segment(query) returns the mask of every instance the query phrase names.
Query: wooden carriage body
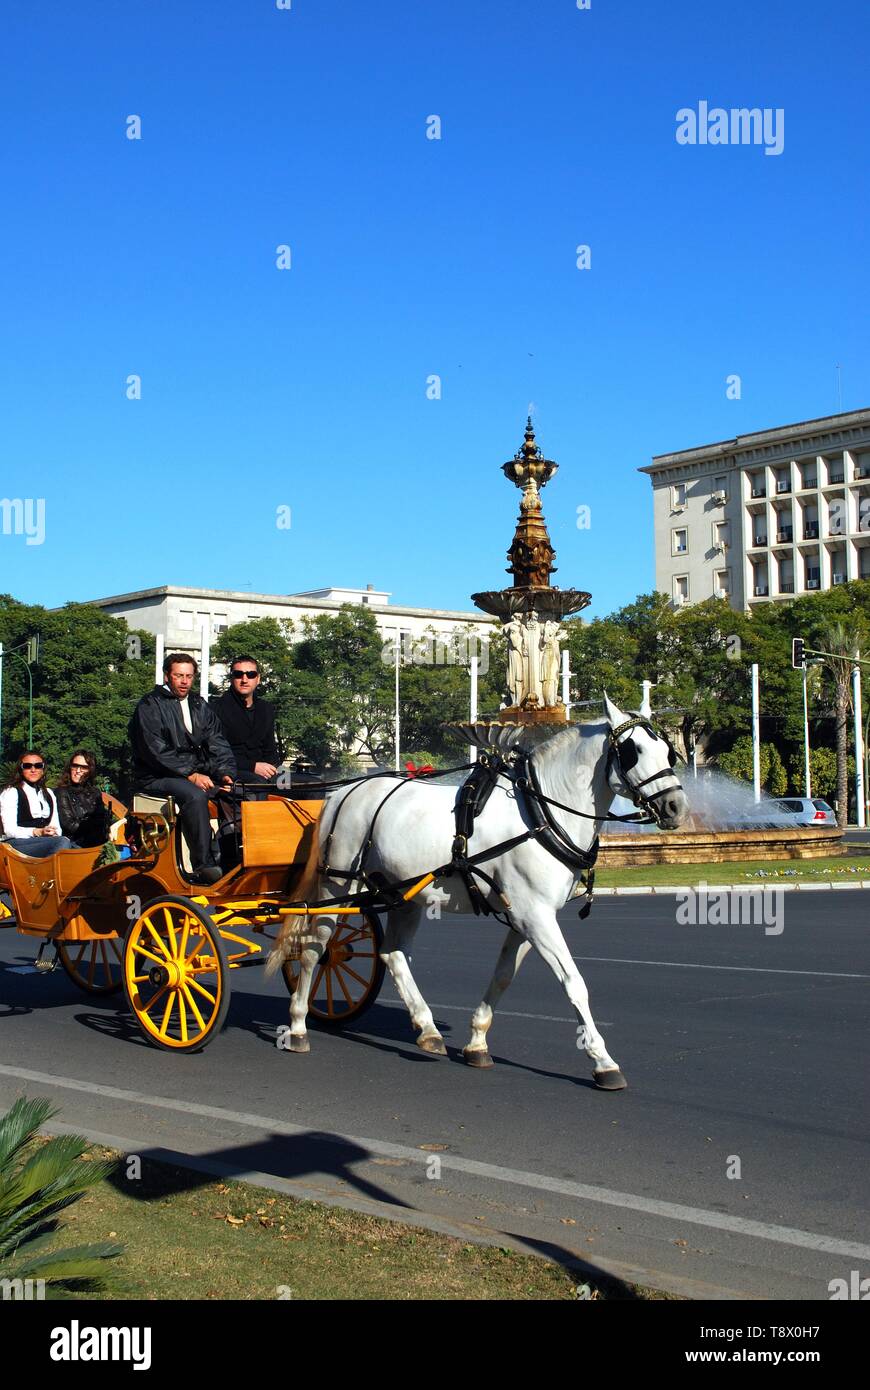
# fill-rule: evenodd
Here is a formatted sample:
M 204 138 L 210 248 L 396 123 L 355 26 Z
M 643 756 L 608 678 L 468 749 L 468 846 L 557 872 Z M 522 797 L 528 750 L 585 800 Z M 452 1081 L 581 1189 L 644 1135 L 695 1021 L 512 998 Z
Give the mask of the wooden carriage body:
M 260 938 L 292 912 L 306 918 L 306 909 L 292 901 L 314 841 L 322 800 L 271 795 L 266 799 L 240 802 L 240 862 L 213 885 L 196 884 L 190 872 L 190 859 L 173 804 L 160 798 L 135 797 L 132 810 L 112 830 L 117 847 L 129 846 L 129 857 L 108 859 L 103 848 L 62 850 L 42 859 L 29 857 L 0 842 L 0 884 L 8 905 L 0 908 L 0 926 L 15 926 L 22 935 L 42 939 L 36 967 L 50 971 L 58 961 L 77 986 L 92 994 L 113 994 L 122 988 L 146 1038 L 156 1046 L 193 1052 L 206 1044 L 224 1023 L 229 997 L 229 973 L 261 954 Z M 341 1026 L 360 1015 L 375 1000 L 383 978 L 380 924 L 376 916 L 352 905 L 336 914 L 332 935 L 319 961 L 311 994 L 310 1013 L 323 1024 Z M 300 969 L 298 955 L 281 966 L 288 989 L 293 993 Z
M 72 941 L 125 934 L 128 926 L 127 906 L 131 896 L 146 904 L 161 893 L 205 898 L 215 906 L 240 899 L 287 900 L 309 854 L 322 801 L 296 801 L 279 797 L 241 804 L 242 862 L 211 886 L 195 885 L 185 869 L 186 850 L 173 809 L 161 799 L 159 812 L 142 804 L 155 798 L 135 798 L 132 818 L 145 827 L 142 849 L 129 858 L 99 865 L 100 849 L 70 849 L 42 859 L 31 858 L 0 842 L 0 887 L 6 885 L 12 898 L 17 927 L 22 934 Z

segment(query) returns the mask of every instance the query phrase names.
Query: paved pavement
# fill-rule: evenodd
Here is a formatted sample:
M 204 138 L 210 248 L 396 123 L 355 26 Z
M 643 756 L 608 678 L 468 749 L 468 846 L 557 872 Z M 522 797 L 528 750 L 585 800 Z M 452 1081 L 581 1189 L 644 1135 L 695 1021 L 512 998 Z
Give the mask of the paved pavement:
M 429 1058 L 417 1049 L 391 983 L 354 1031 L 313 1034 L 310 1056 L 277 1050 L 276 1028 L 287 1019 L 284 987 L 256 970 L 236 972 L 227 1028 L 203 1053 L 178 1057 L 145 1045 L 120 1000 L 82 996 L 60 971 L 46 977 L 14 971 L 34 955 L 33 942 L 0 932 L 0 1105 L 22 1093 L 51 1095 L 62 1110 L 57 1122 L 109 1139 L 136 1153 L 193 1155 L 211 1171 L 256 1175 L 299 1194 L 352 1204 L 535 1249 L 623 1277 L 702 1297 L 827 1298 L 830 1279 L 870 1273 L 867 990 L 870 983 L 870 892 L 784 896 L 781 934 L 756 926 L 680 926 L 674 899 L 605 899 L 583 925 L 573 910 L 563 914 L 567 938 L 589 986 L 593 1012 L 630 1085 L 625 1093 L 595 1091 L 562 990 L 537 957 L 526 961 L 489 1034 L 496 1067 L 481 1073 L 457 1062 L 471 1013 L 493 968 L 502 929 L 470 919 L 425 924 L 418 938 L 413 967 L 447 1040 L 451 1059 Z
M 851 826 L 844 831 L 844 839 L 847 844 L 852 845 L 865 845 L 870 844 L 870 829 Z

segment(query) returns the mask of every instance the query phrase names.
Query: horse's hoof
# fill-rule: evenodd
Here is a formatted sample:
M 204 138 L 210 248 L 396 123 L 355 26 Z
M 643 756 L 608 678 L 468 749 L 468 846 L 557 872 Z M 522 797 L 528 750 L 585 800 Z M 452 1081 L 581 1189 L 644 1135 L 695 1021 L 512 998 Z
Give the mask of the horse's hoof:
M 487 1049 L 473 1049 L 475 1050 L 463 1049 L 463 1058 L 467 1065 L 478 1068 L 485 1069 L 493 1066 L 492 1059 Z
M 298 1053 L 310 1053 L 310 1043 L 307 1035 L 291 1035 L 289 1039 L 289 1050 Z
M 627 1085 L 625 1077 L 618 1068 L 592 1072 L 594 1081 L 597 1088 L 609 1091 L 615 1091 L 625 1089 Z
M 429 1035 L 417 1038 L 417 1045 L 425 1052 L 433 1055 L 446 1056 L 447 1052 L 443 1038 L 439 1035 Z

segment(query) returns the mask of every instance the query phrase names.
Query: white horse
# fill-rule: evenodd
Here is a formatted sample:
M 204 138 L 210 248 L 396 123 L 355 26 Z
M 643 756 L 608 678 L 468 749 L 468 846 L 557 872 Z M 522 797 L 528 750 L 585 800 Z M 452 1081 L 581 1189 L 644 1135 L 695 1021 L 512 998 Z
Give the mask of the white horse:
M 462 1053 L 468 1065 L 492 1066 L 486 1041 L 494 1009 L 531 947 L 535 947 L 559 980 L 578 1019 L 578 1042 L 593 1062 L 594 1081 L 601 1089 L 620 1090 L 627 1083 L 592 1019 L 586 985 L 573 960 L 555 915 L 581 888 L 581 869 L 561 862 L 536 834 L 501 854 L 496 847 L 523 834 L 540 820 L 540 801 L 534 815 L 509 776 L 502 774 L 474 825 L 465 853 L 470 857 L 493 848 L 493 854 L 478 861 L 496 887 L 478 884 L 488 905 L 506 915 L 510 924 L 491 982 L 471 1021 L 471 1035 Z M 626 796 L 650 811 L 663 829 L 677 828 L 688 817 L 688 802 L 673 772 L 674 753 L 668 741 L 652 729 L 648 704 L 637 713 L 624 713 L 605 696 L 605 721 L 571 725 L 534 749 L 530 762 L 548 812 L 569 841 L 582 851 L 591 847 L 616 794 Z M 329 870 L 358 870 L 366 841 L 365 871 L 380 871 L 391 884 L 418 878 L 450 862 L 455 830 L 453 807 L 457 788 L 415 779 L 401 786 L 374 816 L 396 785 L 392 779 L 365 779 L 327 795 L 314 844 L 297 896 L 303 901 L 342 898 L 365 887 L 361 878 L 348 879 Z M 453 873 L 431 883 L 408 902 L 389 911 L 381 955 L 410 1014 L 420 1048 L 429 1053 L 446 1054 L 444 1041 L 409 969 L 408 958 L 424 909 L 430 917 L 473 910 L 464 879 Z M 268 967 L 275 971 L 302 937 L 299 980 L 290 1005 L 290 1048 L 294 1052 L 310 1051 L 305 1025 L 313 972 L 334 927 L 334 918 L 328 914 L 287 919 L 275 942 Z M 324 873 L 320 858 L 327 843 L 329 862 Z

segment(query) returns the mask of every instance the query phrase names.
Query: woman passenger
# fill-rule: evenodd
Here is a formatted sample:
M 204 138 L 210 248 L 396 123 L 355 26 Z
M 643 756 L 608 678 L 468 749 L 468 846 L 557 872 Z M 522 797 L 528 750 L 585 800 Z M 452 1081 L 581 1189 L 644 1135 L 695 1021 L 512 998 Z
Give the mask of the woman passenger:
M 94 755 L 86 750 L 75 750 L 55 790 L 61 832 L 70 839 L 73 848 L 101 847 L 107 838 L 107 810 L 96 782 L 96 761 Z
M 46 759 L 36 750 L 29 750 L 21 756 L 11 782 L 0 794 L 0 820 L 4 837 L 13 849 L 31 857 L 44 858 L 58 850 L 72 847 L 69 838 L 61 833 L 55 796 L 47 788 L 44 772 Z

